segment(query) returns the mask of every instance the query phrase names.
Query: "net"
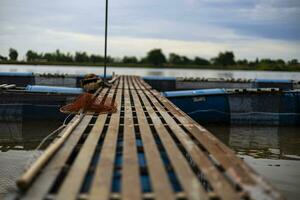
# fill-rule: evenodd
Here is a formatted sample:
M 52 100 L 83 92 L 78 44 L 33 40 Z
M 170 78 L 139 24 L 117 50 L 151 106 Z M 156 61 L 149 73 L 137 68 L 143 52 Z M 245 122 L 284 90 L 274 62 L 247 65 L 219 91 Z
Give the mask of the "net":
M 116 103 L 112 101 L 112 98 L 108 97 L 104 98 L 96 97 L 95 98 L 93 94 L 87 93 L 83 93 L 85 94 L 80 95 L 75 101 L 67 105 L 60 108 L 60 112 L 68 114 L 71 113 L 77 113 L 82 110 L 84 112 L 89 113 L 87 112 L 92 112 L 100 114 L 105 113 L 113 113 L 117 111 L 117 107 Z

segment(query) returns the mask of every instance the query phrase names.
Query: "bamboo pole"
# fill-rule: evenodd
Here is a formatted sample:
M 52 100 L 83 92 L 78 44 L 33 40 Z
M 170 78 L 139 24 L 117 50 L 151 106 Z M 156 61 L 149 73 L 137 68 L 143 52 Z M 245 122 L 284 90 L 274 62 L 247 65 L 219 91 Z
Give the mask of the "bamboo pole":
M 17 86 L 15 84 L 12 84 L 4 86 L 5 89 L 9 89 L 14 88 Z
M 2 84 L 1 83 L 0 88 L 7 86 L 9 84 Z
M 45 151 L 33 164 L 17 181 L 17 186 L 21 189 L 25 191 L 32 182 L 40 171 L 50 159 L 54 154 L 63 144 L 80 122 L 83 118 L 84 114 L 82 112 L 78 115 L 74 117 L 78 118 L 76 119 L 69 124 L 66 128 L 62 137 L 58 138 L 55 143 L 54 143 L 48 147 Z
M 78 118 L 75 120 L 70 122 L 66 128 L 63 135 L 58 140 L 57 138 L 56 142 L 49 146 L 45 151 L 33 164 L 17 181 L 17 185 L 20 189 L 25 190 L 26 190 L 38 174 L 40 171 L 47 163 L 52 157 L 59 149 L 67 139 L 83 118 L 85 114 L 83 113 L 84 111 L 82 108 L 79 112 L 80 114 L 76 116 L 74 116 Z M 93 94 L 92 98 L 96 98 L 97 96 L 100 92 L 102 88 L 98 88 L 98 90 Z M 111 82 L 113 82 L 119 77 L 117 77 Z

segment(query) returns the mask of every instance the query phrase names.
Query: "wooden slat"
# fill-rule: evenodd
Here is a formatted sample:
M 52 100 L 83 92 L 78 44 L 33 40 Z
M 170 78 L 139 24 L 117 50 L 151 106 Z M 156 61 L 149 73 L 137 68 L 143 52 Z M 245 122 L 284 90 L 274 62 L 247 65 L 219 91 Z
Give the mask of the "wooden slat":
M 280 193 L 273 188 L 268 184 L 240 159 L 236 156 L 232 150 L 224 144 L 222 143 L 214 136 L 204 128 L 188 116 L 164 97 L 160 95 L 158 91 L 152 90 L 150 92 L 157 97 L 162 104 L 170 111 L 171 111 L 176 118 L 197 140 L 210 154 L 225 170 L 226 174 L 230 176 L 232 181 L 239 186 L 248 193 L 251 197 L 255 199 L 264 197 L 267 198 L 273 197 L 275 199 L 283 199 Z M 271 194 L 270 191 L 274 191 Z
M 224 176 L 209 159 L 205 154 L 192 140 L 176 122 L 171 117 L 162 107 L 159 103 L 155 98 L 155 97 L 150 94 L 149 91 L 144 91 L 148 96 L 157 109 L 169 126 L 172 131 L 183 145 L 191 157 L 193 161 L 201 170 L 212 186 L 216 194 L 225 199 L 237 199 L 239 198 L 236 192 L 230 183 L 226 179 Z
M 102 132 L 106 118 L 107 118 L 107 114 L 102 114 L 104 115 L 99 115 L 96 122 L 81 149 L 73 164 L 58 193 L 57 199 L 77 199 L 77 195 L 81 188 L 84 181 L 85 176 L 88 170 L 90 164 L 99 139 L 103 133 Z M 108 89 L 104 88 L 102 94 L 107 94 L 106 93 Z M 114 93 L 113 88 L 110 92 L 110 95 Z M 104 95 L 101 95 L 100 99 L 102 100 L 104 97 Z M 111 98 L 108 99 L 111 100 Z
M 112 87 L 113 88 L 115 89 L 120 86 L 122 87 L 123 85 L 122 86 L 123 82 L 123 76 L 122 76 L 118 78 L 114 83 Z
M 147 121 L 146 117 L 139 99 L 137 95 L 135 90 L 131 90 L 133 98 L 139 125 L 142 140 L 146 158 L 147 163 L 149 171 L 152 188 L 155 195 L 156 199 L 162 200 L 169 199 L 174 199 L 174 194 L 171 187 L 170 183 L 168 180 L 167 172 L 164 168 L 163 162 L 160 156 L 160 154 L 156 144 L 149 125 Z
M 123 161 L 122 184 L 122 198 L 125 200 L 138 200 L 142 198 L 141 191 L 141 187 L 139 169 L 139 165 L 137 153 L 135 133 L 133 119 L 130 99 L 128 90 L 124 90 L 125 115 L 124 118 L 124 134 Z
M 36 199 L 43 199 L 49 191 L 51 188 L 56 178 L 59 174 L 65 165 L 66 162 L 69 157 L 74 149 L 74 148 L 80 139 L 84 131 L 92 118 L 92 116 L 88 115 L 89 116 L 85 116 L 70 136 L 63 147 L 59 150 L 47 166 L 43 169 L 42 173 L 38 176 L 36 180 L 30 188 L 30 190 L 23 197 L 23 199 L 29 199 L 27 200 Z
M 112 114 L 109 124 L 106 137 L 105 137 L 100 156 L 100 159 L 95 172 L 94 177 L 91 188 L 90 195 L 90 199 L 105 200 L 109 198 L 110 193 L 111 189 L 115 158 L 116 152 L 117 141 L 119 128 L 120 114 L 121 104 L 122 90 L 117 88 L 116 101 L 118 104 L 118 108 L 117 112 Z M 124 81 L 122 80 L 119 82 L 121 83 Z
M 125 76 L 121 76 L 119 79 L 117 84 L 114 84 L 113 88 L 114 87 L 118 89 L 124 89 L 126 87 L 125 82 L 126 84 L 125 78 L 126 80 Z
M 236 158 L 233 151 L 224 145 L 214 136 L 210 133 L 204 128 L 193 121 L 190 117 L 184 116 L 185 114 L 179 109 L 174 105 L 169 102 L 163 97 L 158 94 L 156 91 L 152 94 L 156 95 L 166 108 L 175 114 L 174 116 L 183 124 L 185 128 L 187 128 L 200 143 L 212 153 L 216 153 L 218 161 L 221 161 L 224 166 L 222 167 L 228 167 L 233 165 L 232 161 L 236 162 Z M 202 144 L 202 141 L 206 141 L 206 142 Z M 248 176 L 243 177 L 247 179 Z
M 203 152 L 203 151 L 199 149 L 195 143 L 190 139 L 178 125 L 160 105 L 153 95 L 151 95 L 150 92 L 144 89 L 143 91 L 147 94 L 160 113 L 171 129 L 182 143 L 188 151 L 188 152 L 193 160 L 203 172 L 208 179 L 211 184 L 216 191 L 216 194 L 220 195 L 225 199 L 235 199 L 239 198 L 236 192 L 225 178 L 217 169 L 214 165 Z M 141 82 L 136 78 L 134 82 L 137 88 L 143 88 Z
M 132 90 L 134 89 L 132 82 L 133 76 L 129 76 L 128 79 L 129 89 Z
M 161 120 L 155 112 L 147 99 L 144 94 L 142 90 L 140 90 L 139 93 L 149 114 L 151 119 L 160 138 L 165 148 L 169 158 L 183 188 L 187 195 L 188 199 L 208 199 L 208 195 L 200 183 L 197 177 L 194 173 L 183 155 L 178 148 L 175 142 L 169 134 Z
M 144 90 L 149 90 L 153 88 L 148 84 L 140 77 L 135 76 L 134 79 L 134 81 L 138 84 L 140 88 Z
M 179 198 L 188 199 L 235 199 L 248 198 L 245 194 L 249 193 L 251 199 L 268 198 L 283 199 L 281 195 L 255 173 L 226 146 L 169 101 L 154 90 L 143 80 L 135 76 L 122 76 L 112 85 L 107 99 L 111 99 L 116 95 L 115 101 L 119 110 L 112 114 L 106 130 L 107 114 L 99 115 L 90 133 L 80 148 L 75 159 L 71 166 L 65 166 L 67 161 L 92 118 L 91 114 L 85 116 L 62 147 L 44 168 L 27 193 L 21 198 L 30 199 L 124 199 L 132 200 L 146 198 L 163 200 Z M 146 170 L 140 168 L 136 143 L 136 136 L 134 124 L 133 108 L 134 106 L 144 150 L 151 186 L 151 192 L 142 193 L 141 170 Z M 124 109 L 123 144 L 121 175 L 121 192 L 112 192 L 112 185 L 114 172 L 118 138 L 120 126 L 121 108 Z M 99 160 L 96 166 L 91 168 L 90 164 L 102 134 L 106 134 L 100 150 Z M 173 170 L 182 189 L 180 192 L 174 192 L 167 170 Z M 88 172 L 92 172 L 93 176 L 89 193 L 79 193 Z M 205 177 L 213 191 L 205 191 L 198 176 L 198 171 Z M 56 179 L 63 179 L 57 194 L 49 193 Z M 164 165 L 160 151 L 165 151 L 172 167 Z M 61 171 L 66 169 L 66 177 L 58 177 Z M 154 134 L 158 136 L 162 144 L 157 144 Z M 104 89 L 99 98 L 106 94 L 108 89 Z M 235 186 L 239 185 L 242 191 L 236 191 Z M 123 93 L 124 95 L 124 107 L 121 107 Z M 147 122 L 150 118 L 152 123 Z
M 123 76 L 124 80 L 124 89 L 127 90 L 128 90 L 129 87 L 128 82 L 129 77 L 127 76 Z

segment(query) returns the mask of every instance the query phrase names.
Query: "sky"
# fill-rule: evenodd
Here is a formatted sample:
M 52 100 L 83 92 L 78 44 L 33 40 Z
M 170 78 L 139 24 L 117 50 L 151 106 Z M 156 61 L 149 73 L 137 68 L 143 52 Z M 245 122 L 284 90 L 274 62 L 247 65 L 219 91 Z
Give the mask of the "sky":
M 197 56 L 209 59 L 226 50 L 234 51 L 237 59 L 280 58 L 287 60 L 295 58 L 300 60 L 300 0 L 294 0 L 168 0 L 109 0 L 109 29 L 108 50 L 109 54 L 115 57 L 123 57 L 124 55 L 142 57 L 152 48 L 161 48 L 166 55 L 172 52 L 185 55 L 191 58 Z M 20 54 L 20 59 L 24 58 L 26 51 L 30 49 L 40 52 L 52 52 L 58 49 L 64 52 L 86 51 L 90 54 L 103 54 L 104 42 L 104 12 L 105 0 L 0 0 L 0 54 L 7 56 L 9 47 L 17 49 Z

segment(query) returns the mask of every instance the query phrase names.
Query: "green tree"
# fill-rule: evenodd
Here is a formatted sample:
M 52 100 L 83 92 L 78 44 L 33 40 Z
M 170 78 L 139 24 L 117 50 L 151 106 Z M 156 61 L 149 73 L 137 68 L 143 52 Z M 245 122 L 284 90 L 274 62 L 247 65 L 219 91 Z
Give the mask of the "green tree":
M 299 63 L 297 59 L 293 59 L 287 62 L 289 63 L 287 64 L 292 65 L 298 65 Z
M 157 66 L 159 66 L 165 63 L 166 63 L 166 58 L 161 49 L 154 49 L 152 50 L 147 53 L 147 57 L 146 58 L 148 62 Z
M 285 61 L 281 59 L 277 59 L 276 62 L 277 65 L 285 65 Z
M 43 55 L 43 59 L 47 60 L 49 62 L 55 62 L 56 60 L 56 55 L 52 53 L 46 53 Z
M 129 57 L 125 56 L 122 60 L 123 63 L 135 64 L 138 63 L 138 59 L 137 58 L 133 56 Z
M 147 64 L 148 62 L 147 57 L 144 57 L 140 59 L 139 63 L 143 64 Z
M 194 62 L 193 60 L 194 64 L 199 65 L 206 66 L 210 65 L 210 62 L 207 60 L 203 58 L 197 57 L 195 57 Z
M 93 53 L 90 57 L 90 61 L 93 63 L 100 63 L 104 62 L 104 57 L 99 55 L 95 55 Z
M 74 60 L 73 56 L 68 52 L 67 54 L 60 52 L 60 50 L 58 49 L 53 53 L 45 53 L 44 55 L 40 54 L 39 56 L 41 60 L 42 59 L 49 61 L 47 62 L 73 62 Z
M 242 59 L 244 60 L 240 60 L 236 61 L 236 64 L 239 65 L 244 65 L 242 66 L 248 65 L 248 60 L 246 59 Z
M 26 54 L 26 59 L 28 62 L 35 61 L 41 58 L 41 56 L 37 53 L 31 50 L 28 50 Z
M 73 62 L 74 60 L 73 56 L 71 56 L 73 55 L 68 52 L 67 54 L 63 54 L 63 58 L 62 56 L 63 62 Z
M 169 60 L 167 61 L 171 64 L 176 64 L 174 65 L 179 64 L 183 64 L 183 63 L 182 59 L 180 55 L 174 53 L 170 53 L 169 56 Z
M 184 65 L 188 65 L 193 63 L 193 61 L 187 57 L 186 56 L 182 56 L 182 61 Z
M 7 57 L 0 55 L 0 61 L 7 61 Z
M 212 60 L 215 66 L 216 65 L 220 65 L 225 66 L 234 65 L 235 63 L 235 58 L 234 53 L 230 51 L 225 51 L 227 52 L 220 52 L 218 56 L 218 57 L 212 59 Z
M 110 56 L 107 56 L 107 63 L 115 63 L 116 61 L 116 59 Z
M 259 60 L 259 65 L 264 65 L 269 66 L 277 64 L 275 63 L 277 62 L 268 58 L 264 58 Z
M 89 62 L 90 59 L 86 52 L 76 52 L 75 55 L 75 62 L 78 62 L 80 63 L 87 62 L 85 63 Z
M 10 60 L 15 61 L 16 61 L 18 57 L 18 53 L 17 50 L 16 50 L 12 48 L 10 48 L 9 51 L 9 56 Z

